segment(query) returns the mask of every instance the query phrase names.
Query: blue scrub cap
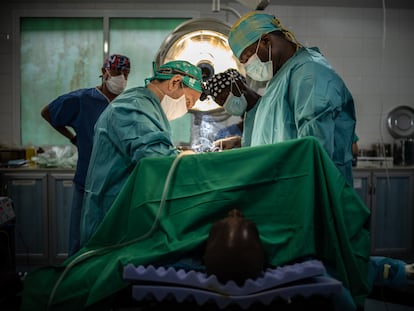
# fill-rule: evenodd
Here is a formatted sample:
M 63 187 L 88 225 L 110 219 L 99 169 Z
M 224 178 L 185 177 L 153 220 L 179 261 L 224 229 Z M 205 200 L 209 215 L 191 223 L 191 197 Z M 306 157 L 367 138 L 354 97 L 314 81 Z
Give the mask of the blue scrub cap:
M 203 90 L 201 80 L 202 82 L 202 72 L 200 68 L 194 65 L 187 61 L 181 60 L 174 60 L 166 63 L 162 65 L 156 70 L 156 63 L 153 63 L 154 76 L 145 80 L 146 84 L 151 81 L 156 80 L 167 80 L 171 79 L 174 75 L 179 74 L 183 76 L 183 83 L 187 86 L 201 93 Z
M 239 58 L 242 53 L 246 48 L 260 39 L 262 35 L 276 31 L 281 31 L 289 41 L 291 41 L 299 45 L 291 32 L 283 28 L 278 20 L 272 15 L 257 11 L 253 11 L 241 17 L 232 27 L 229 32 L 228 41 L 230 47 L 237 58 Z

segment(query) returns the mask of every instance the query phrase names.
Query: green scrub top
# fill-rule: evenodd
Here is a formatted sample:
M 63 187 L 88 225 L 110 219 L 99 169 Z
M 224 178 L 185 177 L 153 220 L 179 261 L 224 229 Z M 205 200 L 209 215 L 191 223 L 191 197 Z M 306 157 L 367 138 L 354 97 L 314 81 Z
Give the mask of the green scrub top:
M 101 115 L 95 126 L 94 144 L 86 181 L 81 222 L 81 245 L 83 245 L 96 230 L 135 166 L 140 159 L 147 157 L 176 155 L 178 153 L 172 142 L 170 123 L 162 109 L 158 98 L 151 91 L 144 87 L 135 87 L 127 90 L 117 97 Z
M 317 48 L 302 48 L 286 62 L 268 84 L 265 93 L 259 101 L 252 129 L 246 129 L 252 131 L 251 146 L 270 144 L 307 136 L 313 136 L 317 138 L 337 167 L 343 174 L 351 185 L 353 184 L 352 171 L 352 144 L 356 119 L 353 98 L 343 81 L 331 67 Z M 251 126 L 247 122 L 245 128 Z

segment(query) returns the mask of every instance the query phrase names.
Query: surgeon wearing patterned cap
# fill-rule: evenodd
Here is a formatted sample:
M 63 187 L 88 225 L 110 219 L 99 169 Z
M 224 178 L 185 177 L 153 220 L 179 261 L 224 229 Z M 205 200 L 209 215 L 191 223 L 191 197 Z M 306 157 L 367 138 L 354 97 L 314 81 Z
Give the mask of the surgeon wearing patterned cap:
M 202 74 L 200 68 L 186 61 L 176 60 L 163 64 L 158 68 L 154 67 L 154 72 L 153 76 L 145 80 L 145 86 L 134 87 L 123 91 L 102 114 L 96 124 L 92 153 L 86 181 L 81 223 L 81 246 L 84 246 L 96 230 L 137 163 L 145 157 L 172 156 L 179 154 L 173 143 L 170 121 L 182 116 L 195 105 L 202 92 Z
M 257 81 L 267 82 L 265 91 L 252 112 L 247 113 L 246 117 L 255 118 L 251 124 L 251 146 L 276 143 L 307 136 L 313 136 L 317 138 L 346 180 L 351 185 L 353 184 L 352 167 L 352 144 L 356 120 L 353 97 L 344 82 L 317 48 L 303 47 L 291 32 L 285 29 L 275 17 L 262 11 L 253 11 L 241 17 L 232 27 L 229 32 L 228 41 L 233 52 L 243 65 L 249 77 Z
M 80 246 L 80 222 L 83 196 L 86 176 L 88 168 L 92 147 L 94 128 L 95 123 L 102 112 L 125 88 L 130 70 L 130 61 L 128 57 L 120 54 L 111 54 L 104 62 L 101 69 L 101 75 L 102 81 L 100 85 L 92 88 L 84 88 L 64 94 L 55 99 L 43 108 L 41 112 L 42 117 L 57 131 L 65 137 L 73 144 L 76 145 L 78 152 L 78 159 L 75 173 L 73 181 L 74 185 L 69 230 L 68 254 L 71 255 L 78 251 Z
M 231 68 L 214 75 L 205 82 L 203 93 L 201 99 L 208 96 L 212 99 L 219 105 L 223 107 L 228 114 L 235 116 L 239 116 L 243 119 L 240 123 L 221 129 L 217 134 L 215 138 L 218 142 L 223 149 L 229 149 L 235 147 L 246 146 L 250 146 L 250 134 L 249 130 L 252 126 L 248 126 L 243 130 L 245 122 L 249 123 L 251 118 L 244 119 L 245 114 L 253 108 L 260 97 L 260 95 L 248 86 L 246 79 L 240 72 L 235 69 Z M 226 137 L 230 136 L 236 136 L 243 137 L 239 142 Z M 220 139 L 227 138 L 224 140 Z
M 118 95 L 126 88 L 127 82 L 128 77 L 130 69 L 130 63 L 129 58 L 122 55 L 117 54 L 113 54 L 106 59 L 103 66 L 102 71 L 103 74 L 102 77 L 104 81 L 104 86 L 109 92 L 114 97 Z

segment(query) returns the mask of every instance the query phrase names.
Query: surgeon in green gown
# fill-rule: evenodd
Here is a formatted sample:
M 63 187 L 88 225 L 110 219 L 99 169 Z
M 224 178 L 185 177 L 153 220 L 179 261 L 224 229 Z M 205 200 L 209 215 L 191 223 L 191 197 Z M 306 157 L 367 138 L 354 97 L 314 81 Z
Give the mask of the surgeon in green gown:
M 230 29 L 228 40 L 232 51 L 244 66 L 247 74 L 251 79 L 263 82 L 267 81 L 266 90 L 254 109 L 246 114 L 244 128 L 251 127 L 251 146 L 275 143 L 306 136 L 313 136 L 317 138 L 337 167 L 343 174 L 351 185 L 353 184 L 352 171 L 352 143 L 354 135 L 355 122 L 355 115 L 354 102 L 352 96 L 344 82 L 317 48 L 307 48 L 298 43 L 293 34 L 284 28 L 274 16 L 260 11 L 253 11 L 240 18 Z
M 114 100 L 112 105 L 105 110 L 96 123 L 92 153 L 86 180 L 85 191 L 81 221 L 81 246 L 83 246 L 96 230 L 129 176 L 139 160 L 145 157 L 166 156 L 177 155 L 178 152 L 172 141 L 170 121 L 184 115 L 188 109 L 192 108 L 201 95 L 202 90 L 201 79 L 201 69 L 186 61 L 175 60 L 162 65 L 158 69 L 154 68 L 154 76 L 146 80 L 146 86 L 132 88 L 125 91 Z

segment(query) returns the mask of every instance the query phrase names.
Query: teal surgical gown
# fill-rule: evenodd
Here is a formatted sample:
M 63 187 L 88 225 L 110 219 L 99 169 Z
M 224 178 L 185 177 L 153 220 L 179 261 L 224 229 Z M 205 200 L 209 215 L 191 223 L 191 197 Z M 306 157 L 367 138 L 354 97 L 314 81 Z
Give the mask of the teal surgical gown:
M 258 105 L 257 103 L 254 107 L 249 110 L 245 112 L 242 139 L 241 143 L 243 148 L 244 147 L 251 146 L 251 138 L 254 120 Z
M 170 123 L 162 109 L 158 98 L 151 91 L 144 87 L 137 87 L 126 90 L 113 101 L 101 115 L 95 126 L 94 144 L 86 180 L 81 222 L 81 246 L 85 243 L 96 230 L 129 176 L 139 160 L 146 157 L 177 155 L 177 151 L 172 142 Z
M 269 81 L 265 93 L 259 101 L 253 123 L 245 123 L 245 127 L 253 126 L 246 131 L 252 131 L 251 146 L 270 144 L 307 136 L 313 136 L 317 138 L 337 167 L 343 174 L 351 185 L 353 184 L 352 171 L 352 144 L 356 119 L 353 98 L 343 81 L 328 63 L 317 48 L 302 48 L 284 64 L 273 78 Z

